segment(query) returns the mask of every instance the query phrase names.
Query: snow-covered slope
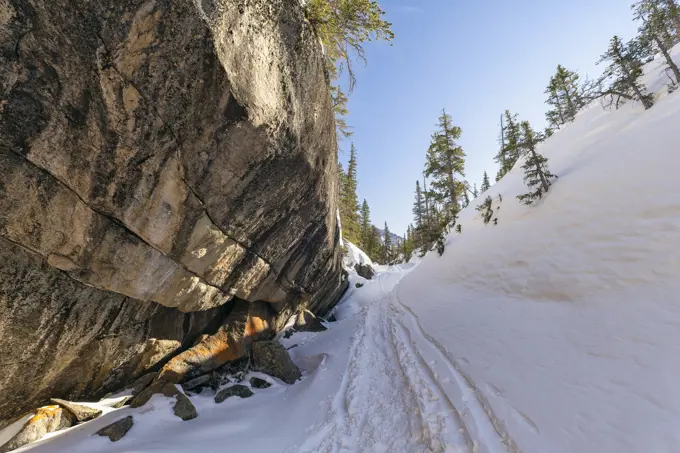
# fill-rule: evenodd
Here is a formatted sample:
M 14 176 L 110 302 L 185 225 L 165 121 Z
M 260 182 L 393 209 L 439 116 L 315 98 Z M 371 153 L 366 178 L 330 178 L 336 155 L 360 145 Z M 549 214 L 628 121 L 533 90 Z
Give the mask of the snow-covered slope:
M 521 161 L 505 178 L 478 199 L 461 215 L 462 233 L 449 235 L 444 257 L 429 255 L 395 290 L 399 300 L 413 309 L 421 324 L 490 404 L 490 413 L 523 452 L 680 452 L 680 217 L 680 93 L 665 95 L 664 79 L 657 61 L 647 65 L 646 83 L 659 97 L 651 111 L 631 102 L 617 111 L 604 111 L 597 103 L 579 114 L 576 120 L 542 144 L 539 151 L 548 158 L 551 171 L 560 177 L 544 200 L 529 208 L 518 203 L 515 196 L 526 191 L 522 181 Z M 493 198 L 499 225 L 484 225 L 475 208 L 487 194 Z

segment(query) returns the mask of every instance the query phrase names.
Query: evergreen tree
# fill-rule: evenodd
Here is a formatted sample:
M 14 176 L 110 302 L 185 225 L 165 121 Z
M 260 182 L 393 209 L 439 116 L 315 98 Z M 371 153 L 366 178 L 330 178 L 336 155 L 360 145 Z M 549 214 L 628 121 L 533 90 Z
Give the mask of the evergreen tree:
M 340 87 L 338 80 L 343 72 L 347 72 L 349 92 L 353 91 L 355 80 L 354 72 L 352 68 L 352 60 L 355 56 L 362 62 L 366 62 L 364 53 L 363 44 L 368 41 L 379 40 L 391 41 L 394 36 L 391 30 L 391 24 L 383 19 L 384 13 L 377 2 L 373 0 L 307 0 L 306 5 L 307 17 L 324 47 L 328 77 L 331 85 L 330 89 L 335 115 L 336 131 L 342 138 L 352 135 L 346 121 L 347 111 L 347 96 Z
M 680 70 L 671 56 L 671 49 L 673 41 L 667 28 L 673 24 L 669 19 L 670 13 L 659 4 L 659 0 L 643 0 L 634 5 L 636 17 L 642 24 L 639 29 L 639 35 L 638 39 L 641 46 L 649 48 L 649 54 L 661 53 L 665 60 L 667 69 L 673 76 L 669 75 L 671 90 L 680 82 Z
M 680 7 L 676 0 L 662 0 L 666 8 L 668 18 L 671 22 L 675 31 L 675 43 L 680 42 Z
M 343 238 L 346 238 L 345 225 L 346 220 L 345 211 L 345 193 L 347 182 L 346 183 L 347 176 L 342 164 L 339 160 L 337 165 L 338 171 L 339 205 L 340 217 L 340 221 L 342 229 L 342 234 Z
M 376 0 L 308 0 L 306 4 L 308 18 L 324 46 L 325 54 L 328 60 L 329 71 L 336 76 L 338 72 L 347 71 L 349 79 L 349 92 L 353 90 L 355 79 L 352 67 L 352 57 L 355 56 L 365 63 L 363 43 L 367 41 L 380 40 L 391 41 L 394 36 L 391 30 L 391 24 L 383 19 L 384 13 Z
M 522 146 L 527 152 L 527 159 L 522 167 L 525 171 L 524 180 L 531 192 L 516 196 L 520 201 L 528 205 L 541 198 L 548 191 L 551 184 L 551 179 L 556 178 L 548 169 L 547 163 L 548 159 L 536 152 L 536 146 L 540 141 L 540 139 L 531 127 L 528 121 L 524 121 L 522 124 L 523 137 Z
M 482 204 L 476 207 L 476 210 L 481 213 L 483 218 L 484 224 L 488 224 L 493 216 L 493 212 L 492 205 L 493 202 L 491 197 L 487 196 Z
M 383 253 L 381 237 L 377 227 L 371 225 L 367 246 L 364 250 L 373 261 L 380 263 L 382 259 L 382 253 Z
M 581 96 L 581 89 L 579 85 L 579 76 L 576 72 L 570 71 L 560 65 L 558 65 L 555 75 L 551 77 L 549 84 L 545 92 L 548 96 L 547 104 L 553 107 L 546 115 L 549 125 L 558 129 L 563 125 L 574 120 L 576 113 L 586 104 Z
M 359 244 L 361 239 L 361 231 L 359 209 L 358 199 L 356 191 L 357 187 L 357 172 L 356 149 L 352 143 L 350 157 L 346 173 L 342 172 L 342 167 L 340 175 L 341 180 L 340 207 L 341 221 L 343 229 L 343 235 L 346 239 L 355 244 Z
M 660 39 L 663 39 L 663 45 L 668 48 L 672 47 L 680 41 L 680 8 L 676 0 L 637 0 L 632 6 L 636 16 L 636 19 L 640 19 L 644 16 L 657 15 L 656 20 L 658 21 L 655 27 Z
M 495 160 L 500 166 L 496 179 L 497 182 L 512 169 L 520 155 L 520 149 L 519 145 L 521 138 L 520 126 L 517 114 L 512 114 L 507 109 L 501 117 L 501 148 L 498 154 L 496 155 Z
M 469 187 L 466 181 L 465 186 L 463 193 L 463 207 L 466 208 L 469 206 L 470 202 L 469 196 L 468 195 Z
M 365 198 L 362 204 L 360 215 L 361 222 L 360 233 L 360 248 L 368 253 L 369 252 L 366 251 L 370 249 L 373 232 L 370 216 L 370 211 L 369 206 Z
M 391 233 L 388 227 L 387 222 L 385 222 L 384 229 L 384 236 L 382 249 L 383 249 L 382 255 L 384 264 L 389 264 L 393 260 L 394 256 L 393 246 L 391 237 Z
M 635 42 L 630 42 L 625 45 L 617 35 L 611 39 L 608 51 L 603 55 L 598 63 L 609 62 L 609 65 L 603 73 L 602 80 L 606 80 L 610 81 L 610 87 L 603 93 L 610 96 L 611 102 L 619 106 L 621 98 L 638 101 L 642 103 L 646 110 L 653 106 L 653 95 L 646 93 L 646 88 L 638 81 L 643 72 L 642 68 L 643 64 L 640 57 L 641 53 L 641 46 Z
M 423 240 L 422 253 L 424 254 L 431 246 L 434 233 L 434 222 L 435 216 L 433 216 L 434 202 L 430 202 L 431 196 L 430 197 L 431 192 L 427 190 L 427 180 L 425 176 L 423 179 L 423 195 L 425 203 L 425 208 L 423 222 L 424 220 L 422 240 Z
M 428 150 L 425 171 L 426 176 L 433 178 L 431 185 L 432 189 L 430 194 L 435 201 L 442 203 L 445 207 L 445 215 L 449 221 L 453 221 L 460 211 L 459 198 L 464 188 L 457 179 L 458 176 L 465 176 L 464 172 L 465 154 L 457 142 L 461 135 L 462 131 L 459 127 L 453 125 L 451 117 L 443 110 L 438 122 L 438 129 L 432 136 L 431 144 Z
M 350 126 L 347 124 L 346 117 L 349 113 L 347 106 L 348 98 L 344 92 L 336 84 L 330 87 L 331 98 L 335 115 L 336 132 L 337 136 L 347 138 L 351 136 L 352 134 Z
M 415 198 L 412 211 L 414 216 L 415 227 L 414 236 L 414 248 L 422 248 L 425 242 L 424 239 L 426 232 L 426 218 L 427 214 L 424 196 L 420 186 L 420 182 L 416 180 L 416 185 Z
M 476 198 L 479 196 L 479 195 L 476 184 L 477 183 L 473 184 L 473 197 Z M 487 178 L 488 180 L 488 175 Z
M 483 181 L 481 187 L 481 193 L 483 193 L 489 190 L 491 186 L 490 187 L 490 183 L 488 175 L 486 171 L 484 171 L 483 177 Z
M 402 243 L 402 253 L 404 258 L 404 262 L 409 262 L 412 256 L 415 246 L 414 248 L 413 226 L 409 225 L 406 232 L 404 239 Z

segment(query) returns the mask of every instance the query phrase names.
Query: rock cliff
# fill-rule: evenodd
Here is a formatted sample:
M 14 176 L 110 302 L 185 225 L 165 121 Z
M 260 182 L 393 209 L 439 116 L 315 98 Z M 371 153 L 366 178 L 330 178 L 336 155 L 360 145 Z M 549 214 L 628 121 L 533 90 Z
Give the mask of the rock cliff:
M 336 222 L 337 162 L 332 105 L 328 93 L 321 48 L 297 0 L 0 0 L 0 389 L 0 424 L 54 397 L 81 399 L 118 388 L 146 371 L 158 368 L 192 344 L 199 335 L 217 333 L 237 305 L 257 301 L 272 310 L 265 327 L 274 331 L 288 315 L 302 308 L 322 313 L 333 305 L 343 289 Z

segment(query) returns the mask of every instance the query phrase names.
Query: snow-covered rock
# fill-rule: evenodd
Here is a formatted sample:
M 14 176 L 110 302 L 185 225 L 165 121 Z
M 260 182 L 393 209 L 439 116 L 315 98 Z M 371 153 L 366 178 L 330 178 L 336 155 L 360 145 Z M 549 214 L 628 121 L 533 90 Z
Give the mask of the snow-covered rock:
M 346 252 L 343 258 L 343 264 L 346 269 L 356 271 L 358 275 L 366 279 L 370 280 L 375 274 L 373 263 L 366 253 L 357 246 L 346 240 L 344 240 Z

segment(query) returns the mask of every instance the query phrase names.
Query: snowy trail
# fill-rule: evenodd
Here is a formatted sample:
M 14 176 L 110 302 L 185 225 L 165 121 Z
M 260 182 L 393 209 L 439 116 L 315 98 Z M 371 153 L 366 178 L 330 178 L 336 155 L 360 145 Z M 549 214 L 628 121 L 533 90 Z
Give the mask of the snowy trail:
M 445 350 L 424 332 L 408 304 L 399 299 L 395 288 L 414 265 L 388 267 L 362 288 L 350 290 L 336 313 L 339 321 L 331 324 L 329 331 L 318 333 L 298 333 L 283 341 L 304 373 L 304 380 L 292 386 L 276 384 L 270 389 L 253 389 L 256 395 L 245 400 L 231 399 L 219 405 L 214 404 L 212 394 L 190 396 L 200 415 L 190 422 L 182 422 L 171 414 L 169 400 L 156 396 L 148 406 L 137 409 L 126 408 L 112 411 L 100 419 L 58 433 L 28 447 L 25 451 L 52 453 L 67 451 L 75 453 L 98 452 L 129 452 L 144 453 L 162 450 L 172 453 L 192 451 L 195 445 L 203 445 L 206 452 L 222 452 L 227 444 L 245 452 L 330 453 L 515 453 L 519 451 L 473 386 L 460 372 Z M 125 415 L 134 415 L 136 425 L 122 441 L 114 443 L 91 434 L 106 424 Z M 269 426 L 265 436 L 259 426 Z
M 401 303 L 392 288 L 405 273 L 398 267 L 377 275 L 378 293 L 374 299 L 363 303 L 357 317 L 363 320 L 352 338 L 349 362 L 338 391 L 334 397 L 326 424 L 313 435 L 298 449 L 288 451 L 341 453 L 358 452 L 443 452 L 499 453 L 519 451 L 504 430 L 501 423 L 491 415 L 487 404 L 478 399 L 479 394 L 447 356 L 445 351 L 423 332 L 416 317 L 407 306 Z

